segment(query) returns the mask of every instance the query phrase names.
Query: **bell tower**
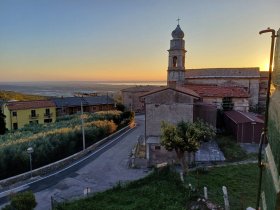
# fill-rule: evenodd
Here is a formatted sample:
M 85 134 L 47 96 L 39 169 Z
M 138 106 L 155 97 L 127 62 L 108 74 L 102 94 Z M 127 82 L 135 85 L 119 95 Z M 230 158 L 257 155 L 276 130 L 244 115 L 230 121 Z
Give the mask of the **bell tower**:
M 185 48 L 184 33 L 181 29 L 179 23 L 179 18 L 178 20 L 178 24 L 175 30 L 172 31 L 172 35 L 173 39 L 171 40 L 170 41 L 170 49 L 168 50 L 169 54 L 168 68 L 167 72 L 167 83 L 169 84 L 173 82 L 176 82 L 176 84 L 182 84 L 184 83 L 185 73 L 185 55 L 186 51 Z

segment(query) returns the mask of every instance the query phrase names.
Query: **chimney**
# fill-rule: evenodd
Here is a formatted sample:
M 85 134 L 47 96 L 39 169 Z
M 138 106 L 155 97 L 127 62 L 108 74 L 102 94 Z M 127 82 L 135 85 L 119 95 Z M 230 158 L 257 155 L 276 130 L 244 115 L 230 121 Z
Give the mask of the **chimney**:
M 168 87 L 175 89 L 176 89 L 176 85 L 177 87 L 176 82 L 177 81 L 168 81 Z

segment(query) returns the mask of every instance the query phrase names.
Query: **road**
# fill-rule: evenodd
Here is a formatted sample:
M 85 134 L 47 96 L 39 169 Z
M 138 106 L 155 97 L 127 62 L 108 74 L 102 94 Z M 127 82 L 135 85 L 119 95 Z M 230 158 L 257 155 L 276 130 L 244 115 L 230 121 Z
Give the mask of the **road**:
M 55 175 L 43 180 L 29 184 L 26 188 L 28 190 L 32 190 L 35 194 L 37 205 L 35 209 L 39 210 L 46 209 L 46 210 L 51 208 L 51 195 L 58 201 L 66 200 L 77 197 L 82 197 L 86 188 L 89 188 L 93 192 L 103 191 L 110 188 L 120 182 L 124 182 L 138 179 L 147 175 L 147 171 L 143 169 L 132 169 L 128 168 L 129 154 L 136 143 L 139 136 L 144 134 L 144 116 L 136 116 L 137 127 L 120 138 L 110 143 L 105 145 L 89 158 L 81 163 L 73 167 L 71 167 Z

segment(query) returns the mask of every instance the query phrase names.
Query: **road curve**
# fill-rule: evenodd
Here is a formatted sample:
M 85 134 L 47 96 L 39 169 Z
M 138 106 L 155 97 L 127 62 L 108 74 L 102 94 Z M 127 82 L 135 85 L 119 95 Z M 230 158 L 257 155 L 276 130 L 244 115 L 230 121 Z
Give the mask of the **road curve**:
M 89 188 L 93 192 L 103 191 L 110 188 L 119 182 L 135 180 L 143 177 L 147 175 L 146 170 L 140 169 L 132 169 L 128 168 L 129 154 L 136 143 L 139 136 L 144 134 L 144 115 L 136 116 L 137 126 L 131 131 L 116 140 L 114 139 L 97 151 L 94 155 L 77 165 L 40 181 L 29 184 L 24 189 L 31 190 L 35 193 L 37 203 L 36 210 L 49 209 L 51 208 L 51 196 L 52 196 L 59 201 L 70 199 L 76 197 L 82 197 L 86 188 Z

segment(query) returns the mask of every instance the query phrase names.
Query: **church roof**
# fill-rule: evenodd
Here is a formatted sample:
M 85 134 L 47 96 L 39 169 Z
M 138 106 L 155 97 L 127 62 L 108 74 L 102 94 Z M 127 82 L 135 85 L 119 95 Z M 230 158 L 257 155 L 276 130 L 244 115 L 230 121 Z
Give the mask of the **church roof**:
M 249 96 L 248 92 L 243 88 L 241 87 L 227 87 L 221 86 L 203 85 L 187 85 L 183 86 L 186 87 L 196 92 L 202 97 L 219 97 L 223 98 L 223 97 L 242 98 L 248 98 Z
M 194 69 L 187 69 L 185 73 L 185 78 L 189 79 L 194 78 L 196 79 L 201 78 L 249 78 L 247 77 L 254 78 L 259 78 L 260 76 L 260 72 L 258 67 L 251 67 L 249 68 L 214 68 Z

